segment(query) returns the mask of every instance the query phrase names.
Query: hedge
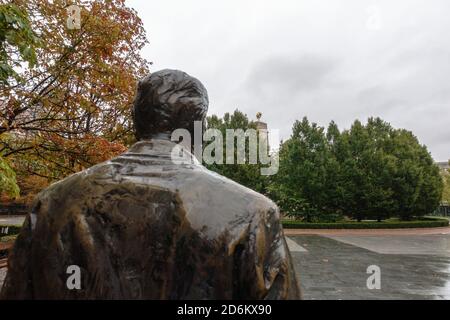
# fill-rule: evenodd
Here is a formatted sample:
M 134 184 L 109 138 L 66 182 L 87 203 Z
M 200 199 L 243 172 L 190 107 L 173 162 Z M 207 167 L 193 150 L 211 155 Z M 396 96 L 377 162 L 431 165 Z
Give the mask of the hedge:
M 319 223 L 309 223 L 296 220 L 282 220 L 283 227 L 287 229 L 388 229 L 411 228 L 422 228 L 445 227 L 449 226 L 449 220 L 441 218 L 422 218 L 421 220 L 409 221 L 392 221 L 374 222 L 370 221 L 354 222 Z M 14 225 L 8 226 L 0 225 L 0 237 L 15 235 L 20 232 L 21 226 L 19 225 Z M 3 232 L 7 229 L 8 233 Z
M 284 228 L 289 229 L 388 229 L 411 228 L 423 228 L 444 227 L 449 226 L 449 220 L 445 219 L 423 219 L 425 220 L 407 221 L 385 222 L 374 222 L 370 221 L 356 222 L 349 222 L 327 223 L 308 223 L 300 221 L 292 220 L 283 220 L 282 223 Z

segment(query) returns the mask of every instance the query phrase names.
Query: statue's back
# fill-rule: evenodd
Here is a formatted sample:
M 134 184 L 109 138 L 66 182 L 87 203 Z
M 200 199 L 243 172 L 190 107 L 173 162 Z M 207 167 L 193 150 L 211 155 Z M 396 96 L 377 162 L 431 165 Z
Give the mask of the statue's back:
M 9 261 L 9 270 L 2 292 L 3 298 L 16 299 L 269 299 L 299 298 L 300 294 L 281 226 L 278 208 L 267 198 L 228 179 L 207 170 L 197 162 L 178 163 L 171 157 L 175 144 L 170 141 L 169 132 L 179 127 L 191 130 L 194 121 L 203 120 L 206 113 L 208 101 L 206 90 L 198 80 L 179 71 L 165 70 L 148 76 L 140 82 L 134 110 L 134 120 L 139 141 L 121 156 L 71 176 L 51 186 L 39 194 L 17 240 Z M 80 286 L 76 288 L 70 285 L 72 270 L 79 270 Z M 188 151 L 182 159 L 194 159 Z

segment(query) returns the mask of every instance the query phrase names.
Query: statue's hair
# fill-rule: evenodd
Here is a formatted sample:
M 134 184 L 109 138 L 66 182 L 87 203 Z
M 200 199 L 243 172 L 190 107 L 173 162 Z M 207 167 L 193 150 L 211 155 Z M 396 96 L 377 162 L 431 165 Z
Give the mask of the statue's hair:
M 207 91 L 200 81 L 184 72 L 177 70 L 164 69 L 150 74 L 139 81 L 133 109 L 133 118 L 137 140 L 148 139 L 157 134 L 164 133 L 170 133 L 176 129 L 182 128 L 188 130 L 193 134 L 194 121 L 203 121 L 206 115 L 208 107 L 208 96 Z

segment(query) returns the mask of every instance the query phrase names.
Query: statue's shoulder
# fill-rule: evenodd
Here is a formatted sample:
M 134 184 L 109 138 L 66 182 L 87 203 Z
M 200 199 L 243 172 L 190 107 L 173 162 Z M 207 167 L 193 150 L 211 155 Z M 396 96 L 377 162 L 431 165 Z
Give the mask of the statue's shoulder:
M 63 179 L 53 183 L 49 186 L 43 190 L 37 195 L 37 199 L 42 199 L 47 198 L 53 195 L 58 195 L 62 196 L 69 192 L 86 177 L 87 173 L 86 170 L 73 174 Z
M 78 201 L 85 196 L 89 195 L 95 187 L 97 190 L 106 181 L 111 178 L 110 169 L 110 161 L 98 164 L 92 167 L 73 174 L 63 179 L 53 183 L 38 194 L 35 199 L 33 206 L 45 202 L 70 203 L 68 202 Z
M 224 199 L 230 203 L 241 203 L 248 207 L 252 207 L 254 209 L 263 210 L 278 211 L 277 205 L 267 197 L 226 177 L 203 167 L 201 170 L 195 170 L 194 176 L 189 184 L 189 190 L 195 190 L 197 193 L 207 195 L 209 199 L 220 201 L 222 203 Z
M 239 238 L 242 233 L 246 231 L 250 225 L 258 225 L 268 223 L 273 224 L 280 220 L 280 213 L 275 203 L 265 196 L 218 174 L 203 168 L 191 172 L 183 176 L 177 190 L 179 194 L 183 207 L 187 210 L 190 224 L 196 229 L 202 231 L 204 227 L 209 237 L 218 237 L 224 232 L 229 232 Z
M 175 208 L 179 206 L 180 202 L 175 191 L 163 185 L 136 183 L 130 180 L 124 179 L 118 179 L 111 168 L 111 163 L 105 162 L 70 176 L 60 181 L 53 184 L 38 194 L 33 204 L 33 211 L 42 215 L 55 216 L 64 216 L 68 215 L 75 216 L 88 215 L 94 212 L 100 212 L 106 207 L 113 206 L 120 211 L 127 212 L 130 210 L 138 212 L 144 212 L 150 207 L 155 207 L 155 204 L 170 211 L 171 207 Z

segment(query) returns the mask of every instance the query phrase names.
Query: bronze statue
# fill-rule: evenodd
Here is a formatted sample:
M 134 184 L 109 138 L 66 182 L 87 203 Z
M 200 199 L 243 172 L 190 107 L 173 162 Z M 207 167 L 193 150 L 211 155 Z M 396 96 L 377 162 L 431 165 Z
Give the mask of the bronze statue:
M 170 133 L 177 128 L 193 129 L 193 121 L 203 121 L 207 111 L 208 101 L 206 89 L 199 81 L 183 72 L 174 70 L 163 70 L 151 74 L 139 82 L 134 108 L 134 120 L 138 142 L 121 156 L 78 173 L 52 185 L 38 195 L 21 231 L 9 260 L 9 270 L 2 291 L 2 298 L 11 299 L 299 299 L 300 294 L 289 252 L 284 238 L 277 206 L 266 197 L 206 169 L 196 161 L 174 164 L 170 154 L 176 144 L 170 140 Z M 71 265 L 79 268 L 80 284 L 78 288 L 68 286 Z M 184 151 L 179 157 L 194 158 L 190 152 Z

